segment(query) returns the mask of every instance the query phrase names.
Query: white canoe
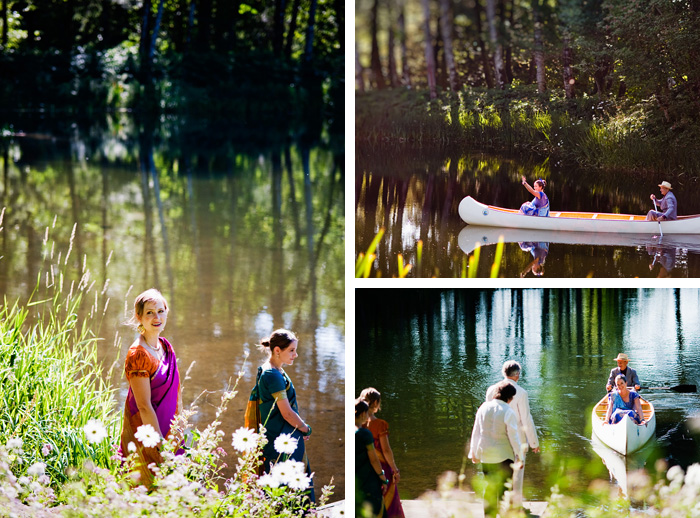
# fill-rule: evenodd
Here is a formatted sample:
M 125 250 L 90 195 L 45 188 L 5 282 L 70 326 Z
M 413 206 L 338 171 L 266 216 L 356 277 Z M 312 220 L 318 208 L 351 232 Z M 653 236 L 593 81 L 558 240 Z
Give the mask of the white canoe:
M 642 398 L 642 408 L 646 424 L 638 425 L 627 416 L 621 421 L 615 424 L 603 425 L 608 405 L 608 396 L 606 395 L 595 405 L 592 411 L 592 423 L 593 431 L 604 444 L 624 455 L 639 450 L 649 439 L 655 435 L 656 420 L 654 407 L 650 402 Z
M 675 248 L 686 249 L 690 251 L 700 252 L 700 234 L 694 235 L 670 235 L 661 239 L 648 234 L 591 233 L 587 232 L 569 232 L 549 230 L 489 227 L 473 225 L 468 225 L 461 230 L 458 236 L 458 245 L 463 252 L 470 254 L 474 251 L 477 243 L 481 246 L 496 244 L 502 235 L 504 243 L 527 242 L 537 242 L 582 245 L 654 247 L 653 252 L 660 252 L 657 248 L 661 247 L 665 250 Z
M 654 221 L 646 221 L 644 215 L 579 212 L 551 211 L 549 217 L 522 216 L 517 209 L 509 209 L 483 204 L 468 196 L 459 203 L 459 215 L 467 224 L 484 226 L 543 230 L 607 233 L 642 234 L 659 234 L 659 223 Z M 700 214 L 691 216 L 680 216 L 676 221 L 665 221 L 660 223 L 662 235 L 671 234 L 700 234 Z

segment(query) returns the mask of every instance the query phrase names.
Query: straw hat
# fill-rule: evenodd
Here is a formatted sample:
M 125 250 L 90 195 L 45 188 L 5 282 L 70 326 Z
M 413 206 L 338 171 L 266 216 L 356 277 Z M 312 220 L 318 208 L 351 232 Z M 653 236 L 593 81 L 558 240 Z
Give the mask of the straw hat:
M 670 183 L 666 181 L 662 181 L 662 183 L 657 185 L 660 187 L 664 187 L 670 190 L 672 190 L 672 187 Z
M 618 361 L 625 361 L 629 362 L 629 360 L 628 355 L 623 353 L 619 353 L 617 357 L 613 360 Z

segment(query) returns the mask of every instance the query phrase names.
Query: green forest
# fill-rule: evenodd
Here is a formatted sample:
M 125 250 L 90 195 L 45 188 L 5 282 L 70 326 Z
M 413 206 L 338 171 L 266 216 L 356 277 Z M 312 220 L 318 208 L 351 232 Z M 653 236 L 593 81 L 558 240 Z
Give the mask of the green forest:
M 197 114 L 204 117 L 260 119 L 298 119 L 311 113 L 342 128 L 344 71 L 344 3 L 340 0 L 149 0 L 2 0 L 0 26 L 0 111 L 10 111 L 90 113 L 134 109 L 147 113 Z
M 599 168 L 673 174 L 699 174 L 700 169 L 693 159 L 700 135 L 700 67 L 696 66 L 700 48 L 700 0 L 358 0 L 356 11 L 355 78 L 358 142 L 419 142 L 424 146 L 457 142 L 478 149 L 533 152 Z

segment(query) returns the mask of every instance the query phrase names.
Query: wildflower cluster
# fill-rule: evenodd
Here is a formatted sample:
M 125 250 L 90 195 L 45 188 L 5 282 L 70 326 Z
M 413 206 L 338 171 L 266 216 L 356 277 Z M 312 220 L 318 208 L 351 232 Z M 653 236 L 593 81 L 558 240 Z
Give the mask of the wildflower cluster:
M 140 425 L 134 437 L 140 444 L 129 443 L 125 452 L 114 452 L 114 468 L 110 470 L 90 462 L 68 472 L 68 481 L 54 490 L 44 462 L 37 462 L 26 467 L 23 439 L 13 437 L 0 447 L 0 516 L 49 516 L 117 518 L 132 516 L 213 517 L 287 517 L 318 516 L 316 506 L 308 501 L 305 492 L 312 485 L 312 479 L 305 471 L 305 465 L 288 458 L 296 449 L 298 441 L 289 435 L 280 436 L 274 443 L 281 457 L 266 474 L 258 475 L 263 448 L 267 441 L 263 429 L 260 433 L 242 427 L 231 434 L 232 445 L 239 454 L 237 469 L 232 479 L 224 480 L 220 473 L 225 466 L 221 459 L 227 454 L 220 445 L 225 436 L 218 419 L 235 393 L 231 391 L 223 394 L 216 419 L 202 431 L 189 429 L 189 420 L 195 412 L 195 408 L 183 412 L 174 420 L 169 437 L 163 440 L 150 425 Z M 138 484 L 138 447 L 159 447 L 163 460 L 161 464 L 148 466 L 155 476 L 151 489 Z M 106 429 L 98 420 L 90 420 L 81 430 L 86 442 L 93 445 L 103 445 L 110 440 Z M 325 486 L 319 505 L 325 504 L 332 493 L 332 486 Z M 51 455 L 55 448 L 47 443 L 42 449 L 42 454 Z M 13 472 L 22 472 L 19 478 Z

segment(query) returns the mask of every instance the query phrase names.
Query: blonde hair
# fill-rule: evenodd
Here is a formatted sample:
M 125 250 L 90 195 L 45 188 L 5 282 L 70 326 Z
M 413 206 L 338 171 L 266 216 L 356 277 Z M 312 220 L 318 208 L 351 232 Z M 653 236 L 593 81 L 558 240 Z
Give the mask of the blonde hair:
M 167 312 L 168 308 L 168 305 L 166 300 L 160 291 L 154 288 L 152 288 L 143 292 L 136 297 L 134 304 L 134 314 L 128 324 L 135 329 L 139 326 L 139 320 L 143 315 L 145 304 L 148 302 L 162 302 Z

